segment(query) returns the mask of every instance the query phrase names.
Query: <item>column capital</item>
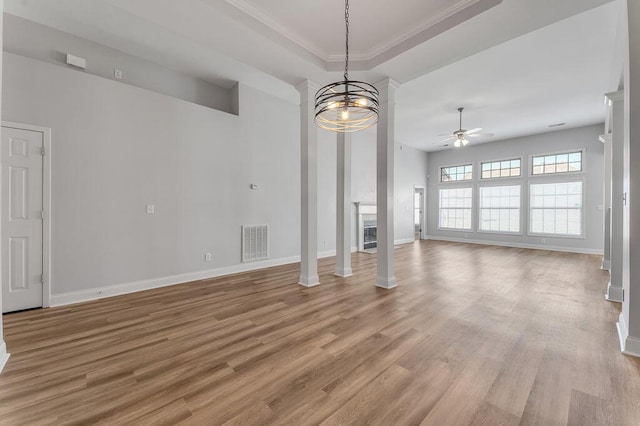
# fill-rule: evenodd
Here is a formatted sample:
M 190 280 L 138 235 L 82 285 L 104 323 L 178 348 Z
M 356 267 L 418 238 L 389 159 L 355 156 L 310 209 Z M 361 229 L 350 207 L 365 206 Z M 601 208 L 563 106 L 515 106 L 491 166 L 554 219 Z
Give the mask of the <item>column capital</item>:
M 380 81 L 374 84 L 374 86 L 379 89 L 378 90 L 390 88 L 395 89 L 399 88 L 402 85 L 391 78 L 387 77 Z
M 314 93 L 314 94 L 319 90 L 320 86 L 320 85 L 308 79 L 303 81 L 295 86 L 296 90 L 302 94 Z
M 604 95 L 607 102 L 608 103 L 610 103 L 618 101 L 623 101 L 624 99 L 624 93 L 623 89 L 618 91 L 612 92 L 607 93 Z
M 610 133 L 606 134 L 604 134 L 599 136 L 599 141 L 603 143 L 611 143 L 612 139 L 612 134 Z

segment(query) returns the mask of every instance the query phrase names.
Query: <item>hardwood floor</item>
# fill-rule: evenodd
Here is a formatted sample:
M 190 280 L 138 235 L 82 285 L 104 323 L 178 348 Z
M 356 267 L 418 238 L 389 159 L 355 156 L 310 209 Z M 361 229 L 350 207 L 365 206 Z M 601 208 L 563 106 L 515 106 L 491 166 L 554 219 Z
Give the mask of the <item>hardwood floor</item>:
M 320 260 L 321 286 L 307 290 L 297 285 L 298 265 L 290 265 L 101 300 L 72 306 L 5 315 L 5 337 L 12 356 L 0 379 L 0 423 L 13 425 L 60 424 L 246 424 L 507 425 L 640 425 L 640 361 L 620 354 L 615 326 L 620 305 L 604 301 L 607 275 L 598 269 L 600 259 L 596 256 L 428 241 L 421 241 L 395 249 L 398 288 L 389 291 L 373 287 L 376 255 L 358 254 L 353 255 L 354 276 L 345 280 L 333 276 L 334 258 Z

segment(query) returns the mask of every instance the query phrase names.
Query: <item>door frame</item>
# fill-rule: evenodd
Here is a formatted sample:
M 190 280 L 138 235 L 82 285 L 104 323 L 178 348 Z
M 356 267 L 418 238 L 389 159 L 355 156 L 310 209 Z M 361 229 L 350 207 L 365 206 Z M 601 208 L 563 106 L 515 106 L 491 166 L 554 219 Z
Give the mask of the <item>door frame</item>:
M 51 220 L 52 213 L 51 204 L 51 128 L 40 126 L 1 120 L 1 126 L 14 129 L 38 132 L 43 135 L 43 145 L 44 149 L 43 162 L 43 175 L 42 190 L 44 215 L 43 222 L 42 248 L 43 264 L 43 288 L 42 307 L 46 308 L 50 307 L 51 291 L 50 279 L 51 275 Z
M 420 240 L 426 239 L 426 226 L 427 222 L 426 213 L 426 187 L 419 185 L 413 185 L 413 214 L 415 214 L 415 195 L 418 189 L 422 194 L 421 212 L 422 211 L 421 217 L 420 232 Z M 414 235 L 415 233 L 415 224 L 413 225 L 414 229 Z

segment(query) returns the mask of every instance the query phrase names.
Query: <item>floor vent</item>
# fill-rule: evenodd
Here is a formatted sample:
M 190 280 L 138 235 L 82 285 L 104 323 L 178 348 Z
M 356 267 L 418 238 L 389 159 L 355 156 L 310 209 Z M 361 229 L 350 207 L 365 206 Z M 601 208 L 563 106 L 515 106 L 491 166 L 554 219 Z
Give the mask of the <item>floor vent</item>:
M 242 228 L 242 262 L 248 262 L 265 259 L 269 258 L 268 249 L 268 225 L 244 225 Z

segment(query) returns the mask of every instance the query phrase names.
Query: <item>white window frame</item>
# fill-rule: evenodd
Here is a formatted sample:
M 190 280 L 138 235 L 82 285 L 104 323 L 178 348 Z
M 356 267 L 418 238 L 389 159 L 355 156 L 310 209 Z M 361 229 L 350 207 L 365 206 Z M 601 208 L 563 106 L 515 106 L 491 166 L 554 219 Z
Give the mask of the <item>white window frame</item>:
M 528 236 L 552 238 L 579 239 L 586 239 L 585 209 L 586 193 L 585 180 L 584 176 L 576 176 L 576 174 L 581 172 L 567 172 L 557 174 L 537 175 L 532 179 L 527 182 L 527 222 L 526 227 Z M 581 182 L 582 188 L 582 206 L 580 210 L 581 216 L 581 234 L 577 235 L 548 233 L 539 233 L 531 231 L 531 185 L 542 184 L 571 183 L 572 182 Z M 584 152 L 583 154 L 583 162 L 584 160 Z M 564 177 L 561 179 L 558 177 Z
M 474 225 L 475 221 L 474 217 L 475 211 L 476 185 L 471 181 L 444 182 L 446 183 L 454 183 L 457 185 L 439 185 L 437 195 L 437 231 L 446 231 L 466 233 L 475 232 Z M 440 218 L 441 208 L 440 204 L 441 200 L 440 195 L 440 190 L 454 190 L 460 188 L 467 188 L 471 189 L 471 208 L 470 206 L 471 213 L 470 228 L 453 228 L 441 227 L 441 223 Z
M 549 177 L 569 176 L 573 176 L 585 173 L 586 167 L 586 161 L 585 161 L 587 152 L 586 148 L 577 148 L 575 149 L 571 149 L 551 152 L 532 154 L 528 155 L 528 177 L 536 179 L 540 178 Z M 556 173 L 544 174 L 533 174 L 533 157 L 542 157 L 552 155 L 559 155 L 566 154 L 575 153 L 580 151 L 581 155 L 581 163 L 582 169 L 579 171 L 572 171 Z
M 521 180 L 525 175 L 525 159 L 521 156 L 514 156 L 505 158 L 489 160 L 480 160 L 477 162 L 478 174 L 478 182 L 500 181 L 505 180 Z M 492 163 L 506 161 L 512 161 L 514 160 L 520 160 L 521 165 L 520 168 L 520 176 L 496 177 L 482 178 L 482 163 Z
M 474 182 L 476 178 L 476 174 L 475 165 L 473 161 L 465 162 L 461 164 L 445 165 L 438 167 L 439 173 L 439 177 L 438 179 L 440 184 L 446 185 L 457 184 L 466 184 Z M 472 172 L 472 178 L 467 180 L 447 181 L 442 181 L 442 171 L 444 168 L 459 167 L 465 167 L 467 166 L 471 166 Z
M 524 220 L 525 216 L 524 212 L 526 207 L 524 203 L 525 199 L 524 194 L 525 185 L 524 185 L 520 175 L 520 177 L 498 178 L 489 178 L 484 180 L 483 184 L 478 184 L 477 199 L 478 197 L 477 208 L 477 233 L 488 234 L 510 235 L 521 236 L 525 235 L 525 226 Z M 481 230 L 481 188 L 486 188 L 499 187 L 502 186 L 520 186 L 520 197 L 519 232 L 487 230 Z M 527 222 L 528 220 L 528 212 L 527 214 Z M 527 191 L 527 198 L 528 196 L 528 189 Z

